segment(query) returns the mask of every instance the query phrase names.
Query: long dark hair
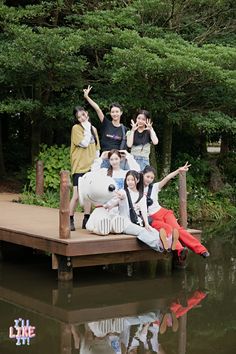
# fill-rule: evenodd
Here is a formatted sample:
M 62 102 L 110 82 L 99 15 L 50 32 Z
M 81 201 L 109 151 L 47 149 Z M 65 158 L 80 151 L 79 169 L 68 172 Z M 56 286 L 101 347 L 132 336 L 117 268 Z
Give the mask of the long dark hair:
M 136 202 L 135 203 L 139 202 L 143 196 L 144 194 L 144 189 L 143 178 L 142 174 L 134 170 L 129 170 L 131 171 L 128 171 L 125 177 L 124 186 L 125 191 L 127 192 L 128 188 L 126 181 L 128 176 L 130 176 L 130 175 L 134 177 L 134 179 L 138 180 L 136 187 L 139 193 L 139 196 Z
M 73 125 L 77 124 L 81 126 L 82 126 L 80 122 L 79 122 L 77 117 L 77 113 L 82 111 L 86 112 L 85 108 L 81 106 L 75 106 L 73 110 L 73 114 L 74 118 Z M 93 135 L 95 142 L 96 146 L 98 142 L 97 139 L 94 129 L 94 128 L 91 124 L 91 134 Z M 88 118 L 88 119 L 90 123 L 90 118 Z
M 155 175 L 153 176 L 156 176 L 156 169 L 153 167 L 149 165 L 146 165 L 142 172 L 143 175 L 147 173 L 151 172 Z
M 108 155 L 108 159 L 110 159 L 110 157 L 114 154 L 115 154 L 121 159 L 122 156 L 121 155 L 120 151 L 116 149 L 113 149 L 109 151 Z M 107 175 L 112 177 L 113 171 L 113 167 L 110 165 L 107 171 Z

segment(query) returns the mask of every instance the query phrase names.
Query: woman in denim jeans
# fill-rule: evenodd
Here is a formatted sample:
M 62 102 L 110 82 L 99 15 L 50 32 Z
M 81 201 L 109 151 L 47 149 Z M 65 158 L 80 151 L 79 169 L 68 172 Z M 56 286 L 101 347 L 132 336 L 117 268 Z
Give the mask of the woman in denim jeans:
M 158 145 L 158 139 L 156 134 L 152 126 L 152 123 L 150 117 L 150 113 L 145 110 L 140 110 L 135 120 L 131 120 L 132 129 L 127 132 L 127 146 L 131 149 L 131 153 L 139 164 L 142 171 L 145 167 L 145 166 L 150 164 L 149 159 L 151 143 Z

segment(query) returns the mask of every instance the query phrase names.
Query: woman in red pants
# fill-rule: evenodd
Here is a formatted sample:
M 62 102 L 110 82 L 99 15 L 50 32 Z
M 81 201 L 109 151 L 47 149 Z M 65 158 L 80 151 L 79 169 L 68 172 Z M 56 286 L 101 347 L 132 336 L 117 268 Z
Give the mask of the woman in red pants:
M 184 166 L 180 167 L 176 170 L 165 177 L 160 181 L 156 183 L 153 183 L 154 178 L 156 173 L 154 168 L 150 166 L 146 166 L 143 171 L 144 191 L 147 197 L 148 208 L 148 212 L 151 219 L 151 226 L 160 231 L 161 227 L 166 230 L 167 236 L 173 235 L 175 233 L 179 233 L 179 240 L 176 245 L 176 250 L 180 258 L 186 258 L 186 250 L 185 246 L 190 249 L 197 254 L 201 255 L 205 258 L 210 256 L 210 254 L 206 248 L 194 237 L 186 230 L 178 224 L 176 217 L 174 215 L 172 210 L 166 209 L 160 206 L 158 199 L 158 194 L 162 188 L 170 180 L 176 176 L 181 172 L 187 172 L 190 166 L 187 162 Z

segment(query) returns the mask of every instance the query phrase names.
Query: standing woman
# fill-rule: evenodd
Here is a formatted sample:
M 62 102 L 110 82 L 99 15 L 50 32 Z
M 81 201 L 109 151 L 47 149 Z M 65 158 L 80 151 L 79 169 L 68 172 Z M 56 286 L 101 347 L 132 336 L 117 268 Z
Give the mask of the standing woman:
M 131 153 L 139 164 L 142 171 L 146 165 L 150 165 L 149 160 L 150 151 L 151 143 L 157 146 L 158 142 L 158 138 L 152 126 L 153 123 L 151 121 L 149 112 L 145 110 L 140 110 L 135 120 L 131 120 L 132 129 L 127 132 L 127 146 L 131 149 Z
M 112 119 L 111 121 L 106 117 L 96 102 L 93 101 L 89 96 L 92 86 L 89 85 L 87 88 L 83 90 L 84 94 L 84 97 L 90 105 L 94 108 L 101 123 L 101 152 L 108 151 L 114 149 L 119 150 L 123 150 L 127 148 L 126 141 L 126 134 L 127 128 L 120 122 L 123 111 L 121 106 L 117 103 L 112 103 L 110 107 L 110 115 Z M 101 167 L 109 168 L 109 163 L 108 159 L 103 161 L 103 165 Z M 122 168 L 127 169 L 123 165 Z
M 79 201 L 78 186 L 78 179 L 91 169 L 91 166 L 98 155 L 99 157 L 99 151 L 100 147 L 98 135 L 95 127 L 93 127 L 89 121 L 89 116 L 87 111 L 82 107 L 76 106 L 73 112 L 75 118 L 71 133 L 71 147 L 70 152 L 71 166 L 71 170 L 73 182 L 73 194 L 72 198 L 70 202 L 70 225 L 71 231 L 75 231 L 74 220 L 74 213 Z M 84 217 L 82 225 L 82 228 L 85 228 L 86 223 L 90 215 L 91 208 L 91 204 L 87 201 L 84 206 Z

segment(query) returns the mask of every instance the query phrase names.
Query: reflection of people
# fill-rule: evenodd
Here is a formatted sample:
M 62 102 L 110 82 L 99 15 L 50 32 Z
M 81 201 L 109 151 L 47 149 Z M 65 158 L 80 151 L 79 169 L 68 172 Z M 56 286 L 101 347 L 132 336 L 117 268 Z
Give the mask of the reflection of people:
M 137 116 L 135 121 L 131 120 L 132 129 L 127 132 L 127 146 L 131 149 L 131 153 L 134 157 L 139 164 L 142 171 L 146 165 L 149 165 L 150 145 L 152 143 L 157 146 L 158 142 L 158 139 L 152 125 L 149 112 L 145 110 L 140 110 Z
M 79 354 L 136 354 L 140 353 L 151 354 L 164 354 L 165 352 L 158 339 L 159 333 L 164 334 L 169 327 L 175 333 L 179 328 L 178 319 L 195 306 L 199 304 L 206 296 L 204 292 L 197 290 L 190 294 L 186 300 L 186 304 L 181 304 L 180 299 L 173 301 L 169 307 L 167 312 L 163 313 L 159 310 L 152 311 L 134 316 L 108 319 L 90 322 L 80 326 L 71 325 L 71 332 L 73 336 L 75 349 L 79 350 Z
M 125 328 L 124 332 L 121 335 L 121 341 L 127 349 L 127 353 L 136 353 L 140 350 L 145 351 L 149 350 L 152 354 L 152 352 L 157 353 L 159 348 L 158 337 L 159 327 L 161 316 L 161 314 L 159 310 L 151 312 L 132 317 L 126 317 L 124 322 Z
M 72 198 L 70 202 L 70 227 L 71 231 L 75 231 L 74 218 L 74 213 L 79 201 L 78 180 L 83 175 L 90 170 L 92 164 L 99 153 L 100 146 L 99 145 L 99 139 L 97 133 L 96 128 L 91 125 L 88 114 L 83 107 L 75 107 L 73 112 L 75 118 L 71 133 L 71 147 L 70 151 L 71 165 L 71 170 L 73 181 L 73 194 Z M 87 201 L 84 206 L 84 218 L 82 228 L 85 228 L 86 222 L 88 220 L 91 209 L 91 204 Z
M 182 316 L 186 313 L 191 309 L 196 306 L 206 297 L 206 293 L 203 292 L 199 290 L 195 291 L 188 297 L 187 302 L 185 305 L 181 304 L 178 300 L 172 303 L 170 307 L 171 310 L 175 315 L 177 319 Z
M 169 307 L 170 311 L 165 313 L 161 321 L 160 328 L 160 334 L 162 334 L 166 332 L 167 327 L 171 327 L 173 332 L 176 332 L 178 329 L 178 319 L 185 314 L 194 307 L 198 305 L 206 296 L 206 293 L 203 292 L 199 290 L 197 290 L 190 294 L 187 298 L 185 303 L 181 303 L 180 299 L 173 301 Z
M 165 209 L 159 205 L 158 198 L 158 194 L 168 181 L 176 176 L 181 172 L 186 172 L 190 166 L 187 162 L 185 165 L 179 168 L 173 172 L 169 174 L 160 181 L 156 183 L 152 183 L 155 177 L 155 169 L 150 166 L 146 166 L 143 172 L 144 187 L 144 191 L 146 195 L 150 194 L 150 198 L 149 203 L 148 210 L 151 220 L 151 226 L 158 230 L 162 228 L 166 229 L 167 235 L 171 235 L 174 232 L 178 232 L 179 236 L 179 240 L 176 245 L 176 250 L 178 254 L 179 259 L 183 261 L 186 256 L 185 248 L 183 246 L 187 246 L 187 247 L 196 253 L 199 254 L 205 258 L 210 255 L 206 248 L 194 237 L 186 230 L 179 225 L 174 215 L 172 210 Z M 149 188 L 151 188 L 151 194 L 149 189 Z

